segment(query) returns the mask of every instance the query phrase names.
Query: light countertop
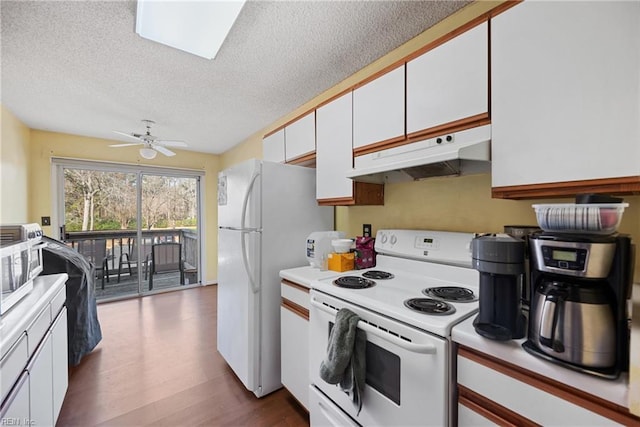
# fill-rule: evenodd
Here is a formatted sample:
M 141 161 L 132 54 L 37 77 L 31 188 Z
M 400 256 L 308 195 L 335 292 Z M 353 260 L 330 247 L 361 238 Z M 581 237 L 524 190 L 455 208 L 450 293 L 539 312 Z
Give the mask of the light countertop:
M 591 375 L 575 371 L 534 356 L 526 352 L 520 345 L 527 339 L 504 341 L 490 340 L 476 333 L 473 325 L 474 315 L 454 327 L 452 331 L 452 340 L 459 344 L 504 361 L 565 384 L 626 408 L 628 407 L 628 373 L 623 373 L 615 380 L 604 379 Z
M 11 346 L 26 329 L 28 325 L 35 317 L 51 300 L 66 283 L 68 276 L 65 272 L 60 274 L 46 275 L 41 275 L 35 278 L 32 291 L 30 292 L 19 301 L 6 313 L 0 317 L 0 348 L 3 354 L 11 348 Z
M 311 288 L 311 283 L 316 280 L 320 280 L 348 273 L 349 272 L 338 272 L 330 270 L 322 270 L 308 265 L 306 266 L 282 270 L 280 272 L 280 277 L 310 288 Z

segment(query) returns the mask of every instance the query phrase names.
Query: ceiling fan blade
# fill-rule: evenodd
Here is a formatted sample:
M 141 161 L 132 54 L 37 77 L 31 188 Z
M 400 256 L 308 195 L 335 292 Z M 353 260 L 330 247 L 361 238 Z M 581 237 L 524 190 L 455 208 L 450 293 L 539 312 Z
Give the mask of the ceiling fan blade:
M 154 144 L 152 148 L 166 156 L 174 156 L 176 153 L 160 145 L 158 145 Z
M 139 139 L 139 135 L 132 134 L 114 130 L 113 132 L 117 134 L 131 138 L 138 140 Z
M 155 143 L 158 144 L 165 146 L 174 147 L 187 147 L 187 145 L 184 141 L 178 140 L 156 140 Z
M 141 142 L 137 142 L 139 143 L 129 143 L 117 144 L 109 145 L 109 147 L 124 147 L 131 146 L 142 145 L 145 143 Z

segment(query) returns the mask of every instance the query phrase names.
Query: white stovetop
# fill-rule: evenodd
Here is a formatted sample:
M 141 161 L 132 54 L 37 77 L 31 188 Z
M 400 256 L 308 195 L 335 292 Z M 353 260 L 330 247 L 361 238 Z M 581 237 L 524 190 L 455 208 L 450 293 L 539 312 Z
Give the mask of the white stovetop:
M 451 335 L 452 341 L 491 356 L 568 385 L 624 407 L 628 407 L 628 376 L 625 372 L 616 380 L 603 379 L 569 369 L 534 356 L 526 352 L 520 345 L 527 339 L 504 341 L 490 340 L 476 333 L 473 324 L 473 316 L 452 328 Z
M 405 307 L 404 302 L 411 298 L 427 298 L 421 291 L 427 287 L 448 286 L 461 286 L 471 289 L 477 296 L 478 292 L 478 272 L 474 269 L 390 257 L 378 254 L 376 268 L 343 273 L 341 276 L 361 276 L 365 272 L 371 270 L 380 270 L 392 273 L 395 277 L 388 280 L 373 280 L 377 283 L 373 287 L 362 289 L 352 289 L 339 287 L 333 284 L 334 277 L 316 280 L 312 282 L 312 288 L 359 306 L 443 337 L 448 337 L 452 326 L 477 312 L 478 308 L 478 302 L 450 303 L 455 309 L 455 313 L 443 315 L 424 314 Z

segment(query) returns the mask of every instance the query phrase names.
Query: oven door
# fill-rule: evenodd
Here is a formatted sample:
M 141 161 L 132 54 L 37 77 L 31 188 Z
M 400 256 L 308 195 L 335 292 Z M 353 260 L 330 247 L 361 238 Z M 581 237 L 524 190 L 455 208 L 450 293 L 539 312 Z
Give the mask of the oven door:
M 447 425 L 449 392 L 448 385 L 449 342 L 442 338 L 393 320 L 318 291 L 312 289 L 310 313 L 310 374 L 312 384 L 347 414 L 361 425 L 438 425 Z M 363 330 L 367 335 L 365 389 L 362 395 L 363 406 L 359 415 L 351 399 L 337 385 L 327 384 L 319 375 L 320 365 L 326 355 L 330 331 L 340 308 L 348 308 L 360 317 L 358 328 Z M 317 408 L 311 407 L 312 419 Z

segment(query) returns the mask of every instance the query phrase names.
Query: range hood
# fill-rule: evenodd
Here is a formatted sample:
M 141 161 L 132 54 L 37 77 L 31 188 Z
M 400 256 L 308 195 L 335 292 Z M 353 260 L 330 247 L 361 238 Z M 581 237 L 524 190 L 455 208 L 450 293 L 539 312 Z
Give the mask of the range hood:
M 439 176 L 455 176 L 468 174 L 489 172 L 491 156 L 490 144 L 491 134 L 491 126 L 487 125 L 455 133 L 447 134 L 438 137 L 355 157 L 354 162 L 354 168 L 345 175 L 356 181 L 383 183 L 388 183 L 417 180 Z

